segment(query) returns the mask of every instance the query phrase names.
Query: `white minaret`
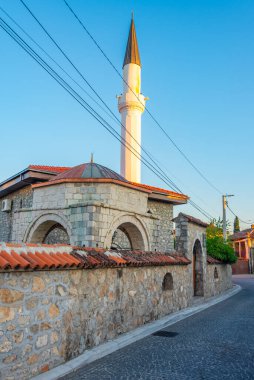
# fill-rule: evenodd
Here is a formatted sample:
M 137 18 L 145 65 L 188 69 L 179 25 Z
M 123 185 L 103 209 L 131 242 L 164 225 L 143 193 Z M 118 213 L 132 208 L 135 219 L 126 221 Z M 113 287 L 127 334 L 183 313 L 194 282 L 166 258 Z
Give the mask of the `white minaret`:
M 124 80 L 123 87 L 123 94 L 118 97 L 118 108 L 121 115 L 122 124 L 125 128 L 122 127 L 121 135 L 123 140 L 127 147 L 121 144 L 121 175 L 131 182 L 141 183 L 141 163 L 138 157 L 141 157 L 141 115 L 145 108 L 145 102 L 146 98 L 141 94 L 141 64 L 138 47 L 134 22 L 132 17 L 123 66 L 123 76 Z M 132 152 L 128 150 L 132 148 Z

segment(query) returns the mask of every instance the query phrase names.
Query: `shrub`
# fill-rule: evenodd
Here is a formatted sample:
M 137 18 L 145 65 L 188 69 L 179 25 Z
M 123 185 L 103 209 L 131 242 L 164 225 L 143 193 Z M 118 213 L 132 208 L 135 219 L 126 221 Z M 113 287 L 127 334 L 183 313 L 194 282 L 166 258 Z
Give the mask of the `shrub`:
M 221 261 L 232 264 L 236 262 L 237 260 L 234 250 L 231 246 L 224 242 L 219 236 L 211 238 L 207 238 L 207 253 L 212 257 Z

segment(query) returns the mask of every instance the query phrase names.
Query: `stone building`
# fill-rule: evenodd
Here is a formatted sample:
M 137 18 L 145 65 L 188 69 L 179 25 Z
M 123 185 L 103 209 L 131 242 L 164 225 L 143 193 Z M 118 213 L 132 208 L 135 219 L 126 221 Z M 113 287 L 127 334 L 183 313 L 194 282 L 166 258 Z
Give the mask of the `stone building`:
M 78 246 L 150 250 L 169 251 L 174 248 L 173 235 L 173 206 L 186 203 L 188 198 L 187 196 L 170 191 L 128 181 L 118 174 L 107 168 L 92 162 L 68 169 L 55 167 L 31 166 L 0 185 L 1 208 L 0 215 L 0 241 L 13 242 L 50 243 L 68 243 Z
M 153 320 L 160 318 L 170 313 L 192 305 L 195 297 L 205 298 L 219 294 L 232 286 L 230 266 L 206 256 L 206 224 L 200 220 L 181 213 L 173 220 L 173 207 L 187 203 L 188 196 L 171 191 L 140 183 L 141 127 L 141 115 L 145 108 L 146 99 L 141 93 L 141 66 L 134 24 L 132 19 L 123 68 L 124 85 L 122 94 L 118 99 L 118 107 L 122 117 L 121 175 L 102 165 L 90 162 L 73 167 L 60 167 L 31 165 L 0 184 L 0 248 L 0 379 L 28 379 L 37 374 L 42 373 L 80 354 L 86 350 Z M 174 240 L 174 222 L 176 227 L 176 235 Z

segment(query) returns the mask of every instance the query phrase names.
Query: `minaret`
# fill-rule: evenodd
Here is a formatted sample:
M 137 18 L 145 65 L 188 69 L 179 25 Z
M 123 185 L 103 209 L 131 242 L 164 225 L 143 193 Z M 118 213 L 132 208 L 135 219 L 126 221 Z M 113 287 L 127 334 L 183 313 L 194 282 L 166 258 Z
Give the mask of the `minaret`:
M 121 144 L 121 175 L 130 181 L 140 183 L 141 179 L 141 163 L 138 157 L 141 157 L 141 115 L 145 108 L 145 102 L 146 98 L 141 94 L 141 65 L 135 28 L 133 17 L 132 17 L 126 51 L 123 66 L 123 76 L 124 80 L 123 85 L 123 94 L 118 99 L 118 108 L 121 115 L 122 124 L 125 128 L 122 127 L 121 135 L 125 145 L 127 142 L 127 147 Z M 132 149 L 132 153 L 129 149 L 128 148 Z

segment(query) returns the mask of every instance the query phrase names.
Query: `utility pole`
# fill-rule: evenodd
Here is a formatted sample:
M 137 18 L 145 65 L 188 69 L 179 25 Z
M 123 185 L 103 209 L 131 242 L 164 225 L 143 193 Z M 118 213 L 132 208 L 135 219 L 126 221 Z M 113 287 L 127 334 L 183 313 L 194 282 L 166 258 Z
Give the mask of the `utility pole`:
M 223 212 L 223 238 L 225 243 L 227 239 L 226 216 L 227 199 L 229 197 L 235 196 L 233 194 L 229 195 L 225 194 L 227 195 L 222 195 Z

